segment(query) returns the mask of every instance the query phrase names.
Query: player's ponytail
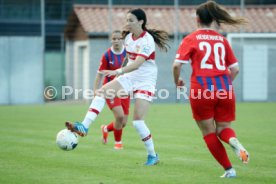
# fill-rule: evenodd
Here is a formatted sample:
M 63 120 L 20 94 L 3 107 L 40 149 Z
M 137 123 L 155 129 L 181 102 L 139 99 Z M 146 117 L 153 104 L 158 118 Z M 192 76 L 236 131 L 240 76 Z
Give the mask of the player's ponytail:
M 221 23 L 232 25 L 246 24 L 247 22 L 245 19 L 241 18 L 233 18 L 225 9 L 215 2 L 211 0 L 210 0 L 205 3 L 202 4 L 197 8 L 196 13 L 199 17 L 201 23 L 207 25 L 209 25 L 214 21 L 220 26 Z
M 123 39 L 125 39 L 125 37 L 131 32 L 124 30 L 123 30 L 121 34 Z
M 128 12 L 136 16 L 136 17 L 138 21 L 143 20 L 142 29 L 146 31 L 150 34 L 151 34 L 154 39 L 155 42 L 160 49 L 167 52 L 169 47 L 168 43 L 167 43 L 169 39 L 169 35 L 166 31 L 154 29 L 147 29 L 146 26 L 147 22 L 147 18 L 145 13 L 142 9 L 138 8 L 139 9 L 133 9 Z M 123 31 L 122 35 L 124 39 L 124 37 L 130 32 L 126 31 Z
M 170 47 L 167 42 L 168 42 L 169 38 L 169 36 L 167 32 L 162 30 L 152 29 L 147 29 L 146 27 L 142 29 L 146 30 L 149 34 L 151 34 L 153 37 L 155 42 L 160 49 L 166 52 L 167 52 Z

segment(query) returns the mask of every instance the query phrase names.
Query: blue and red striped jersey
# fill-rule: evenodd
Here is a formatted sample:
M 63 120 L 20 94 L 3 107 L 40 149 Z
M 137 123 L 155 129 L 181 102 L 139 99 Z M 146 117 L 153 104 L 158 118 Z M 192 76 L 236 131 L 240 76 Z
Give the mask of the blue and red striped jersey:
M 101 63 L 99 67 L 98 71 L 105 70 L 115 70 L 121 67 L 124 61 L 124 59 L 126 56 L 126 51 L 124 47 L 120 53 L 115 53 L 112 48 L 110 48 L 102 55 L 101 62 Z M 103 84 L 104 84 L 114 79 L 115 77 L 116 76 L 108 77 L 106 76 L 104 79 Z

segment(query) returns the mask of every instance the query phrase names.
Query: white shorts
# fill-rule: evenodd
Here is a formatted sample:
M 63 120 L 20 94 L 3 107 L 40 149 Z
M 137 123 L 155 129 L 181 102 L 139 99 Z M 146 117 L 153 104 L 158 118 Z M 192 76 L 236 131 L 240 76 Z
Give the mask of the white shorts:
M 146 100 L 150 102 L 153 100 L 155 91 L 155 85 L 157 84 L 151 81 L 139 81 L 139 79 L 137 79 L 130 77 L 126 75 L 122 75 L 115 79 L 116 80 L 118 81 L 126 92 L 130 94 L 131 98 L 133 95 L 134 99 L 139 98 L 137 99 L 142 99 Z

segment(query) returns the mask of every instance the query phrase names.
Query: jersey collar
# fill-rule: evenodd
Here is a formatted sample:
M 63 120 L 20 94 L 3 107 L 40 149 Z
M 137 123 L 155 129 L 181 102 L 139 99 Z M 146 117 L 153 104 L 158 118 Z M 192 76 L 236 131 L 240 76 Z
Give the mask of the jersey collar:
M 142 38 L 146 33 L 146 31 L 143 31 L 138 38 L 135 38 L 134 37 L 132 32 L 132 38 L 134 41 L 139 39 L 140 38 Z
M 125 48 L 124 47 L 123 45 L 121 51 L 117 52 L 114 50 L 113 45 L 111 48 L 111 51 L 115 54 L 119 55 L 123 53 Z
M 212 28 L 198 28 L 197 31 L 212 31 L 217 32 L 217 30 Z

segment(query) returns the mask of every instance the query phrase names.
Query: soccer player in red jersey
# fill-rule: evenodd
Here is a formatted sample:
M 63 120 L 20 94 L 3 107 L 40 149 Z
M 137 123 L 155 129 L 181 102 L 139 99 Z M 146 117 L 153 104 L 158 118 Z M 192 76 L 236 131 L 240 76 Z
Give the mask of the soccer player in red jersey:
M 231 127 L 231 121 L 235 121 L 235 98 L 232 83 L 239 71 L 238 62 L 226 38 L 213 29 L 214 24 L 220 25 L 222 23 L 233 25 L 243 24 L 247 22 L 241 18 L 234 18 L 224 9 L 214 1 L 208 1 L 199 6 L 196 10 L 198 29 L 183 39 L 177 52 L 175 61 L 173 65 L 173 71 L 175 86 L 179 85 L 180 72 L 183 64 L 191 63 L 192 69 L 190 93 L 190 100 L 193 116 L 199 127 L 203 135 L 206 145 L 211 153 L 221 166 L 225 169 L 225 173 L 220 177 L 227 178 L 236 177 L 236 172 L 232 166 L 225 149 L 221 141 L 223 141 L 230 145 L 243 163 L 248 163 L 249 159 L 249 154 L 241 144 L 236 137 L 235 131 Z
M 112 46 L 102 55 L 100 66 L 94 82 L 94 92 L 100 88 L 100 84 L 104 76 L 103 85 L 113 80 L 116 76 L 105 76 L 100 72 L 103 70 L 116 70 L 122 67 L 124 60 L 126 56 L 126 51 L 123 42 L 121 31 L 116 30 L 111 33 L 111 42 Z M 115 122 L 116 123 L 112 122 L 107 125 L 101 125 L 102 135 L 102 140 L 103 144 L 107 144 L 108 132 L 113 131 L 114 135 L 115 142 L 114 149 L 122 149 L 123 147 L 122 140 L 121 142 L 123 128 L 127 122 L 129 111 L 130 101 L 130 97 L 125 97 L 123 98 L 105 99 L 108 106 L 113 113 L 115 118 Z

